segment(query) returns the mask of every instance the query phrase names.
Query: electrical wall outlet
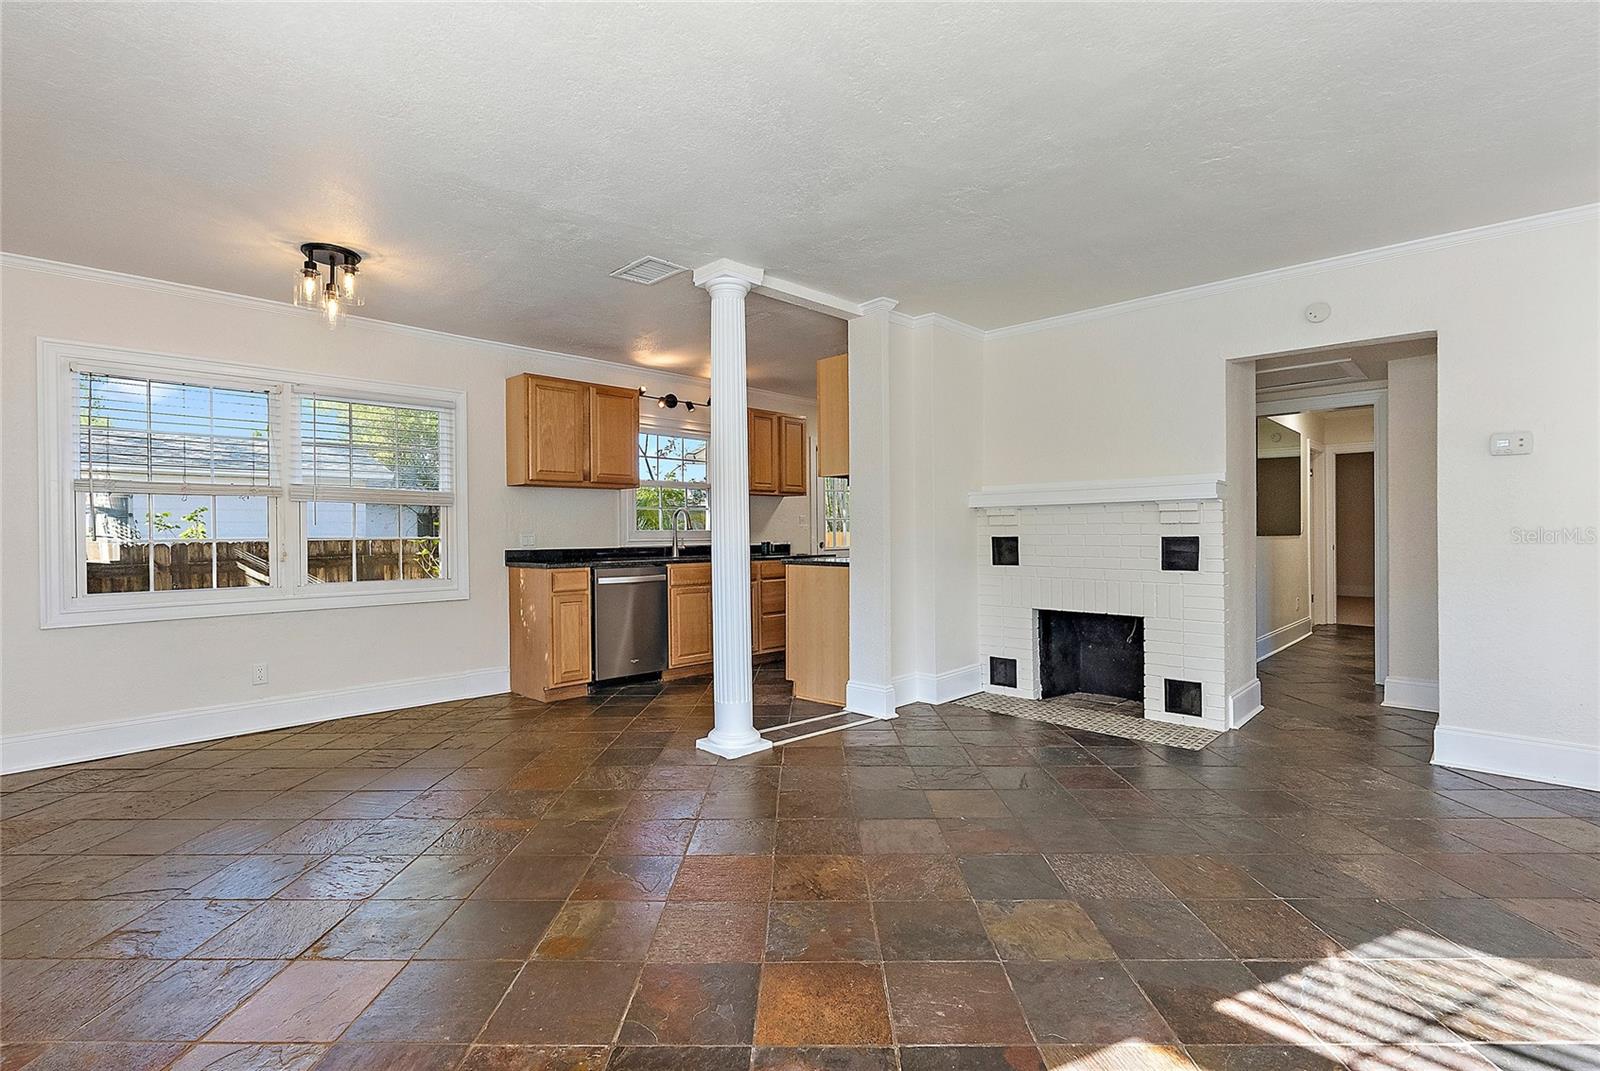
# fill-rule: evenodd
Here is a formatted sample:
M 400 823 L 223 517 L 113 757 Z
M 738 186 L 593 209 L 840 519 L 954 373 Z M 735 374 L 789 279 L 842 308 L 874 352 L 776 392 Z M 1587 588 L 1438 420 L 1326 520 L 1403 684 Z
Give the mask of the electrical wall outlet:
M 251 681 L 253 686 L 262 686 L 268 684 L 268 664 L 263 662 L 253 664 Z
M 521 532 L 518 538 L 519 547 L 524 548 L 535 548 L 537 545 L 536 535 L 532 532 Z
M 1530 432 L 1524 431 L 1494 432 L 1490 438 L 1489 453 L 1494 456 L 1523 455 L 1532 453 L 1532 437 Z

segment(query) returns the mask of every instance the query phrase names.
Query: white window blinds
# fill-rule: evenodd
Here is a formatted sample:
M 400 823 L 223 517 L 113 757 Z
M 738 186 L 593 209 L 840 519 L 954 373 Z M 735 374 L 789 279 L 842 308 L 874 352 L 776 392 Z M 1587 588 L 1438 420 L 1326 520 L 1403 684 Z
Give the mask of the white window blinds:
M 293 498 L 386 503 L 450 505 L 454 500 L 455 441 L 454 410 L 443 406 L 321 395 L 295 388 L 296 429 L 295 470 L 290 491 Z
M 77 398 L 77 489 L 131 493 L 150 492 L 191 494 L 238 493 L 241 488 L 269 490 L 276 486 L 278 471 L 272 442 L 279 396 L 277 388 L 204 384 L 144 378 L 133 375 L 73 369 Z

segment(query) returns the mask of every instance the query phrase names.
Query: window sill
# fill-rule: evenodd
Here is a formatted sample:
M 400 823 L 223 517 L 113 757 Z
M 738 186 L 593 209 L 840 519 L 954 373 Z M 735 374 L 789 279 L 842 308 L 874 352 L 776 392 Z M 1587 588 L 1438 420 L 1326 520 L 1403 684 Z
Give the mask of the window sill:
M 303 589 L 293 594 L 280 591 L 264 594 L 217 598 L 218 593 L 207 593 L 209 598 L 191 598 L 185 601 L 101 606 L 89 598 L 72 600 L 73 605 L 48 610 L 41 621 L 41 628 L 50 629 L 189 619 L 243 616 L 334 609 L 457 601 L 469 599 L 468 584 L 463 580 L 400 590 L 389 586 L 381 590 L 353 591 L 350 585 L 328 585 L 330 592 Z

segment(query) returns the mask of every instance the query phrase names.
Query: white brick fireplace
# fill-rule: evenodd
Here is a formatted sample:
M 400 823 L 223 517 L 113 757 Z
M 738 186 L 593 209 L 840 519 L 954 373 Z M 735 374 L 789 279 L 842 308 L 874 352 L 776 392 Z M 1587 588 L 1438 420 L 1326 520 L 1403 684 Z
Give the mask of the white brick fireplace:
M 1220 730 L 1227 728 L 1224 676 L 1224 519 L 1220 478 L 1207 476 L 986 489 L 972 494 L 968 504 L 981 511 L 979 550 L 979 645 L 986 692 L 1040 698 L 1039 610 L 1140 617 L 1144 623 L 1144 708 L 1147 719 Z M 1199 683 L 1200 715 L 1196 717 L 1168 711 L 1167 681 Z M 1163 569 L 1163 537 L 1198 537 L 1198 561 L 1173 562 L 1194 568 Z M 992 683 L 990 672 L 992 658 L 1015 660 L 1016 687 Z M 995 546 L 995 537 L 1016 537 L 1016 564 L 995 564 L 996 559 L 1009 560 L 1009 545 Z M 1176 557 L 1193 548 L 1186 539 L 1170 547 Z

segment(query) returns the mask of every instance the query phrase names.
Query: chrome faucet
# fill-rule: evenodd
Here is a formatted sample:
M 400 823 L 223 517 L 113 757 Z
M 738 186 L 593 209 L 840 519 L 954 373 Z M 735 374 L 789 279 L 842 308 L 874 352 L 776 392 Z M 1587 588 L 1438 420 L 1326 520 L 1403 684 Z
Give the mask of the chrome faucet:
M 679 558 L 681 553 L 680 538 L 681 533 L 678 524 L 678 519 L 681 514 L 684 522 L 684 530 L 688 529 L 691 523 L 690 515 L 686 507 L 680 507 L 674 511 L 672 518 L 672 557 L 675 559 Z

